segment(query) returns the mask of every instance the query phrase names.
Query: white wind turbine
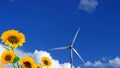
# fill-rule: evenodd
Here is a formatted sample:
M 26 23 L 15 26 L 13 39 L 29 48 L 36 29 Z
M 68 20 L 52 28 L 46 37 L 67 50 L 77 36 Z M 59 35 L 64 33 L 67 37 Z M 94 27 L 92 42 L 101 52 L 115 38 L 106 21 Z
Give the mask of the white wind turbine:
M 73 46 L 75 42 L 77 36 L 80 30 L 80 29 L 79 27 L 73 39 L 71 44 L 69 45 L 71 46 L 67 46 L 56 48 L 50 49 L 53 50 L 61 50 L 70 49 L 70 60 L 71 68 L 72 68 L 73 62 L 73 58 L 72 51 L 74 51 L 76 55 L 80 58 L 83 63 L 85 64 L 85 61 L 83 59 L 76 50 L 76 49 L 73 48 Z

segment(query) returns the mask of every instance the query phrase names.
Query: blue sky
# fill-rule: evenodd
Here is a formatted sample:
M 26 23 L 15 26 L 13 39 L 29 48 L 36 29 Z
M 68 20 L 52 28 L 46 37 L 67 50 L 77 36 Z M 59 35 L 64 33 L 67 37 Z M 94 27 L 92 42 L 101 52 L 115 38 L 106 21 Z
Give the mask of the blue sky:
M 119 52 L 120 48 L 120 18 L 120 8 L 119 0 L 93 0 L 86 2 L 83 0 L 1 0 L 0 3 L 0 33 L 1 33 L 9 29 L 15 29 L 20 31 L 24 33 L 26 37 L 26 42 L 22 48 L 19 49 L 26 51 L 24 52 L 34 52 L 34 50 L 43 50 L 47 51 L 51 54 L 54 59 L 58 59 L 61 63 L 68 62 L 69 62 L 69 50 L 61 51 L 50 51 L 49 49 L 66 45 L 70 45 L 71 42 L 74 35 L 78 28 L 79 27 L 81 29 L 76 41 L 74 47 L 84 59 L 85 61 L 89 61 L 93 62 L 97 60 L 101 60 L 104 56 L 106 60 L 112 59 L 116 57 L 116 56 L 120 56 Z M 78 65 L 82 64 L 82 63 L 74 53 L 74 65 Z

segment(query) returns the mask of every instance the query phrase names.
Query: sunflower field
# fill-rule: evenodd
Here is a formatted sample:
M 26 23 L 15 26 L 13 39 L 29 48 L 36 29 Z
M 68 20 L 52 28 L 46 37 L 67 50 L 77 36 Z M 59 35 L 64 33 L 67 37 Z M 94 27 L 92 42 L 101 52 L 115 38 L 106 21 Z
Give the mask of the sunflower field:
M 19 48 L 17 47 L 22 47 L 26 40 L 25 35 L 17 30 L 15 30 L 11 29 L 13 30 L 8 30 L 2 33 L 0 37 L 1 41 L 3 42 L 5 46 L 3 46 L 5 49 L 4 53 L 3 51 L 0 57 L 0 64 L 0 68 L 6 68 L 2 65 L 1 64 L 5 64 L 5 65 L 9 64 L 13 66 L 13 68 L 51 68 L 52 63 L 50 58 L 45 56 L 44 56 L 38 61 L 42 62 L 39 64 L 35 63 L 34 59 L 32 57 L 28 56 L 24 56 L 21 58 L 18 56 L 16 54 L 14 50 L 15 49 Z

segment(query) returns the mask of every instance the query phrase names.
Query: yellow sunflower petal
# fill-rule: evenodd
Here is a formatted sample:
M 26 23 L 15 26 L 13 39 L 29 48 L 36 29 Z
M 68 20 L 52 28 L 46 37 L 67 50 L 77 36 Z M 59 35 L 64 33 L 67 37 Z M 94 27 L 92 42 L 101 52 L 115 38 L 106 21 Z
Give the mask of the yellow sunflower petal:
M 16 48 L 19 46 L 22 46 L 25 41 L 25 37 L 24 34 L 16 30 L 12 30 L 14 29 L 3 32 L 1 36 L 2 42 L 3 42 L 11 47 Z
M 4 66 L 0 66 L 0 68 L 4 68 Z
M 25 56 L 20 60 L 20 64 L 22 68 L 36 68 L 36 66 L 33 59 L 31 57 Z
M 47 67 L 49 67 L 53 64 L 52 63 L 50 59 L 51 58 L 46 57 L 42 57 L 41 60 L 42 64 Z
M 36 63 L 36 68 L 42 68 L 42 66 L 37 64 Z
M 13 51 L 9 50 L 10 51 L 4 51 L 1 55 L 1 62 L 4 64 L 8 64 L 13 62 L 15 57 L 15 53 Z

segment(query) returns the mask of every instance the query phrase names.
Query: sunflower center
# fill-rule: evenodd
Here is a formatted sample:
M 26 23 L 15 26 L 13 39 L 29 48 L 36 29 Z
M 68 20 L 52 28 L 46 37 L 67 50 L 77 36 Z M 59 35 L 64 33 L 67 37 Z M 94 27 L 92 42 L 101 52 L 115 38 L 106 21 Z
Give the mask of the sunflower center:
M 5 58 L 6 61 L 10 61 L 12 57 L 11 55 L 6 55 Z
M 32 68 L 30 62 L 24 62 L 25 67 L 28 68 Z
M 48 65 L 48 61 L 46 60 L 44 60 L 44 64 L 47 65 Z
M 39 66 L 36 68 L 41 68 Z
M 10 36 L 8 39 L 9 42 L 13 44 L 15 43 L 16 45 L 19 41 L 19 39 L 15 36 Z

